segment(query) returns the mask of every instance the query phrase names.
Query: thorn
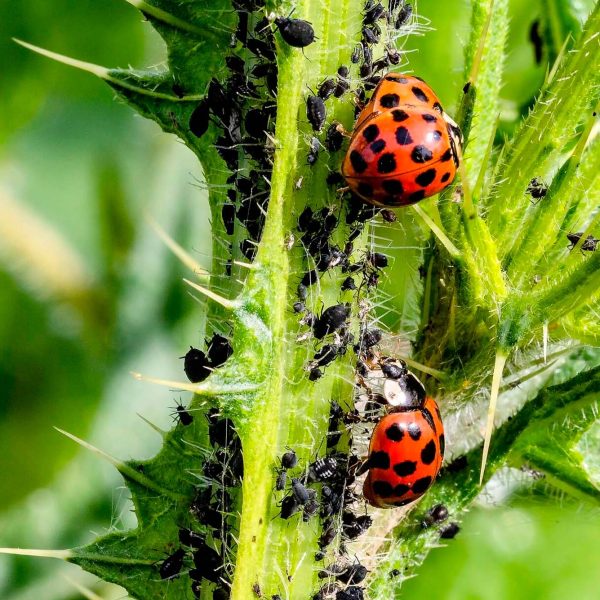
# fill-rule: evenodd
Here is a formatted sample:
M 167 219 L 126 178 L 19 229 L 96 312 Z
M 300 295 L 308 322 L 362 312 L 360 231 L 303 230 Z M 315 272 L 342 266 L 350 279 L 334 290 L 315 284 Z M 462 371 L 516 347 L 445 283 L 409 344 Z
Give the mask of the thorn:
M 154 98 L 168 100 L 174 102 L 198 101 L 203 99 L 203 95 L 191 95 L 178 97 L 174 95 L 158 92 L 131 84 L 124 80 L 114 77 L 111 73 L 117 70 L 111 70 L 96 64 L 78 60 L 34 45 L 19 39 L 13 38 L 14 42 L 34 52 L 63 64 L 79 69 L 92 74 L 106 81 L 112 85 L 143 95 L 150 96 Z
M 76 589 L 88 600 L 104 600 L 103 598 L 92 591 L 66 575 L 62 575 L 65 581 L 66 581 Z
M 225 308 L 232 310 L 236 307 L 236 303 L 225 298 L 206 288 L 188 280 L 184 278 L 183 281 L 189 285 L 189 286 L 203 294 L 207 297 L 215 301 L 221 305 Z
M 118 468 L 119 468 L 122 463 L 121 461 L 87 442 L 68 432 L 57 427 L 54 427 L 55 430 L 72 440 L 86 449 L 106 460 Z
M 184 265 L 201 278 L 205 280 L 209 279 L 209 273 L 196 262 L 189 253 L 188 253 L 176 242 L 166 232 L 153 218 L 146 214 L 146 220 L 165 244 L 180 261 Z
M 196 34 L 205 38 L 206 32 L 171 14 L 155 6 L 149 4 L 143 0 L 124 0 L 142 12 L 166 24 L 185 31 Z
M 157 378 L 146 376 L 138 372 L 131 372 L 131 374 L 135 379 L 167 387 L 174 389 L 193 392 L 197 395 L 206 396 L 212 396 L 232 394 L 241 394 L 258 390 L 261 386 L 254 384 L 212 385 L 201 385 Z
M 479 483 L 480 486 L 483 481 L 489 450 L 491 438 L 494 426 L 494 419 L 499 389 L 502 377 L 502 373 L 508 356 L 498 351 L 497 350 L 495 360 L 490 395 L 490 399 L 488 409 L 486 429 L 485 431 L 481 465 Z
M 411 207 L 421 218 L 431 230 L 446 249 L 452 257 L 456 258 L 460 257 L 460 252 L 447 236 L 445 232 L 439 227 L 423 209 L 421 206 L 416 204 Z
M 69 438 L 90 451 L 107 460 L 116 467 L 119 472 L 127 479 L 135 481 L 140 485 L 171 498 L 177 500 L 185 498 L 183 495 L 164 488 L 132 467 L 74 435 L 67 432 L 59 428 L 55 427 L 57 431 Z
M 258 268 L 258 265 L 255 263 L 248 263 L 236 260 L 232 260 L 234 265 L 249 269 L 250 270 L 254 270 Z
M 8 548 L 0 548 L 0 554 L 6 554 L 52 558 L 56 558 L 62 560 L 67 560 L 73 556 L 72 550 L 56 550 L 34 549 Z
M 154 430 L 158 433 L 163 437 L 167 434 L 167 431 L 165 431 L 160 428 L 151 422 L 139 413 L 136 413 L 139 418 L 141 419 Z

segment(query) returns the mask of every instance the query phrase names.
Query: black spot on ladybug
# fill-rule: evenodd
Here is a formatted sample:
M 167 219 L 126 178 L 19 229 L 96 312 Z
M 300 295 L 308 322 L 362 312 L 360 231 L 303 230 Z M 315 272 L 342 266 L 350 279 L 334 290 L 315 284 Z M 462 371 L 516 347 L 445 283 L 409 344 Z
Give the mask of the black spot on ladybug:
M 438 111 L 438 112 L 443 113 L 443 109 L 440 103 L 439 102 L 435 102 L 433 105 L 433 108 Z
M 413 139 L 410 134 L 409 130 L 405 126 L 401 126 L 396 129 L 396 140 L 399 145 L 407 145 L 413 143 Z
M 392 441 L 398 442 L 401 441 L 404 435 L 404 431 L 401 429 L 397 423 L 394 423 L 385 431 L 386 437 Z M 419 437 L 420 435 L 420 429 L 419 431 Z
M 358 186 L 357 190 L 360 195 L 365 197 L 369 197 L 373 195 L 373 188 L 370 184 L 362 182 L 358 184 Z
M 397 122 L 402 122 L 409 118 L 409 114 L 403 110 L 401 109 L 397 109 L 392 111 L 392 116 L 394 121 Z
M 421 453 L 421 460 L 424 464 L 429 465 L 434 461 L 436 454 L 436 447 L 434 441 L 430 440 L 422 450 Z
M 395 486 L 394 491 L 394 495 L 397 496 L 402 496 L 407 493 L 410 489 L 410 486 L 405 484 L 399 484 Z
M 437 121 L 437 117 L 434 115 L 427 113 L 426 113 L 422 115 L 423 120 L 427 122 L 433 122 Z
M 362 156 L 357 150 L 353 150 L 350 154 L 350 161 L 354 170 L 358 173 L 363 173 L 367 169 L 368 165 Z
M 451 174 L 449 173 L 445 173 L 441 178 L 441 182 L 445 183 L 446 182 L 450 179 Z
M 377 139 L 379 135 L 379 129 L 376 124 L 371 124 L 364 129 L 362 134 L 366 141 L 370 143 Z
M 426 146 L 420 145 L 416 145 L 413 149 L 411 153 L 411 159 L 416 163 L 424 163 L 431 160 L 433 157 L 433 153 Z
M 385 140 L 381 139 L 375 141 L 370 145 L 370 149 L 371 149 L 373 153 L 378 153 L 385 149 L 386 145 L 386 144 Z
M 392 94 L 386 94 L 381 97 L 380 102 L 380 106 L 384 108 L 394 108 L 398 106 L 400 101 L 399 95 L 391 93 Z
M 395 171 L 397 167 L 396 161 L 393 153 L 385 153 L 378 159 L 377 166 L 378 173 L 383 174 L 391 173 Z
M 415 178 L 415 182 L 422 187 L 426 187 L 433 182 L 436 176 L 436 169 L 428 169 L 420 174 Z
M 440 160 L 443 162 L 449 161 L 452 157 L 452 151 L 450 148 L 445 151 Z
M 392 486 L 389 482 L 385 481 L 374 481 L 372 485 L 373 492 L 377 495 L 383 497 L 388 497 L 393 495 L 394 491 Z
M 416 470 L 417 463 L 414 461 L 404 461 L 394 465 L 393 469 L 396 474 L 401 477 L 407 476 L 413 474 Z
M 424 93 L 422 89 L 416 86 L 412 86 L 411 90 L 416 98 L 420 101 L 424 102 L 428 102 L 429 100 L 428 96 Z
M 369 457 L 368 462 L 368 467 L 370 468 L 389 469 L 390 465 L 390 458 L 388 453 L 384 451 L 373 451 Z
M 418 201 L 422 200 L 425 196 L 425 192 L 424 190 L 420 190 L 418 191 L 413 193 L 409 196 L 408 201 L 412 203 L 418 202 Z
M 393 179 L 386 179 L 382 181 L 382 186 L 384 190 L 388 193 L 392 195 L 402 195 L 404 191 L 402 184 L 399 180 Z
M 412 489 L 413 493 L 418 494 L 422 494 L 428 489 L 432 482 L 432 477 L 428 476 L 421 478 L 414 482 Z
M 305 47 L 314 42 L 315 38 L 314 30 L 312 26 L 308 21 L 297 19 L 279 17 L 275 19 L 275 23 L 278 28 L 281 35 L 285 42 L 291 46 L 301 48 Z
M 445 438 L 444 434 L 441 434 L 439 437 L 439 441 L 440 453 L 442 457 L 444 456 L 445 448 Z
M 411 438 L 415 441 L 419 440 L 421 436 L 421 430 L 419 426 L 415 423 L 410 423 L 407 428 L 408 433 Z

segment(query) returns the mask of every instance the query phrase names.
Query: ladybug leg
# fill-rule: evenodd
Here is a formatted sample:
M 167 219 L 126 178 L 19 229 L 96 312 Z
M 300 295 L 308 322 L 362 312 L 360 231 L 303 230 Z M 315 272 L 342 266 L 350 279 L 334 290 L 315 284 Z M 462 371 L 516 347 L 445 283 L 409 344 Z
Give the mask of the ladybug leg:
M 336 193 L 341 195 L 345 193 L 350 191 L 350 188 L 347 186 L 343 186 L 345 187 L 339 188 L 336 191 Z

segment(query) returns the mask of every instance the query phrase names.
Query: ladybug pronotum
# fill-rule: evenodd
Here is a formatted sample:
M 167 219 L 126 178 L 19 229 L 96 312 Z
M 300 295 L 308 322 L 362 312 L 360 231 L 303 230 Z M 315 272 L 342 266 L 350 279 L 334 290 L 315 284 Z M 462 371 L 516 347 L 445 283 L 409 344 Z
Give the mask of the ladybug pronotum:
M 376 87 L 371 99 L 359 114 L 341 170 L 350 190 L 370 204 L 386 207 L 397 207 L 413 204 L 425 198 L 437 194 L 453 182 L 459 164 L 462 137 L 459 127 L 444 111 L 437 97 L 431 88 L 417 77 L 392 73 L 387 73 Z

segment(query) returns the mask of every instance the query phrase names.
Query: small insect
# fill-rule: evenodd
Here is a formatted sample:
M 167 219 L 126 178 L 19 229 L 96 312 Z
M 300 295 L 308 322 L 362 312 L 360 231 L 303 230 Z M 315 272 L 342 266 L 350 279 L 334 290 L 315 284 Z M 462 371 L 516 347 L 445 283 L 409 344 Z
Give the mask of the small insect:
M 529 183 L 526 189 L 526 193 L 529 193 L 534 200 L 539 200 L 543 199 L 546 195 L 548 190 L 548 186 L 538 177 L 534 177 Z
M 363 493 L 368 502 L 376 507 L 387 508 L 409 504 L 424 494 L 438 475 L 442 463 L 445 444 L 443 425 L 437 403 L 430 397 L 422 398 L 421 390 L 414 394 L 401 394 L 402 401 L 392 412 L 383 417 L 374 428 L 371 439 L 367 464 L 369 471 L 363 487 Z
M 315 366 L 323 367 L 328 365 L 335 360 L 337 356 L 341 354 L 342 347 L 338 344 L 326 344 L 314 355 L 312 364 Z
M 341 328 L 350 316 L 351 310 L 349 303 L 330 306 L 324 310 L 320 317 L 316 321 L 313 326 L 313 330 L 314 336 L 318 339 L 322 339 L 324 336 L 334 332 Z
M 295 313 L 302 313 L 306 311 L 306 306 L 304 302 L 298 301 L 293 304 L 293 309 Z
M 368 574 L 368 571 L 365 566 L 364 566 L 359 563 L 354 563 L 345 568 L 338 576 L 337 574 L 337 579 L 342 582 L 349 585 L 355 585 L 361 583 L 365 579 Z
M 193 417 L 181 404 L 177 404 L 176 408 L 177 416 L 183 426 L 189 426 L 193 421 Z
M 280 516 L 283 519 L 288 519 L 299 511 L 301 507 L 294 494 L 284 497 L 281 503 L 281 507 Z
M 314 499 L 316 493 L 313 489 L 308 488 L 297 478 L 292 478 L 291 481 L 292 493 L 298 503 L 302 506 L 306 504 L 309 500 Z
M 391 207 L 410 205 L 439 192 L 453 182 L 458 166 L 462 135 L 457 125 L 443 110 L 436 96 L 429 86 L 416 77 L 388 72 L 377 86 L 370 101 L 360 112 L 341 170 L 350 190 L 366 202 L 376 206 Z
M 274 21 L 282 37 L 287 44 L 294 47 L 303 48 L 309 45 L 315 41 L 315 33 L 311 23 L 301 19 L 295 19 L 288 17 L 277 17 Z
M 303 509 L 303 516 L 302 518 L 303 522 L 307 522 L 314 516 L 318 513 L 320 507 L 319 503 L 315 498 L 311 498 L 304 504 Z
M 318 459 L 309 465 L 308 470 L 308 480 L 312 482 L 323 482 L 338 478 L 339 476 L 337 460 L 333 457 L 328 456 Z
M 189 123 L 189 129 L 198 138 L 202 137 L 207 131 L 209 124 L 209 104 L 207 99 L 203 99 L 193 111 L 190 116 Z
M 343 143 L 344 137 L 339 128 L 339 123 L 332 123 L 328 128 L 326 133 L 325 142 L 325 146 L 329 152 L 333 152 L 337 151 L 341 149 Z
M 327 111 L 323 99 L 318 96 L 313 95 L 309 95 L 306 102 L 307 106 L 307 118 L 314 131 L 319 132 L 321 131 L 325 122 Z
M 364 330 L 361 336 L 360 341 L 357 348 L 358 351 L 368 349 L 378 344 L 381 340 L 383 336 L 382 331 L 376 328 Z
M 452 522 L 445 526 L 440 530 L 440 538 L 445 539 L 453 539 L 457 535 L 460 530 L 459 524 Z
M 345 538 L 349 540 L 355 539 L 368 530 L 372 523 L 372 518 L 368 515 L 361 515 L 357 516 L 348 511 L 344 511 L 342 515 L 342 531 Z
M 361 59 L 362 55 L 362 48 L 361 44 L 357 44 L 354 48 L 350 58 L 350 60 L 353 64 L 357 64 Z
M 580 247 L 581 251 L 595 251 L 597 247 L 600 240 L 595 238 L 589 234 Z M 572 250 L 580 240 L 583 235 L 583 232 L 576 233 L 571 233 L 567 234 L 567 238 L 571 243 L 569 247 Z
M 189 380 L 193 383 L 197 383 L 205 380 L 211 374 L 210 361 L 204 352 L 191 346 L 190 349 L 183 358 L 184 360 L 184 371 Z
M 218 333 L 214 333 L 210 341 L 207 342 L 207 355 L 211 365 L 214 369 L 225 363 L 228 358 L 233 354 L 233 349 L 228 339 Z
M 319 277 L 318 278 L 318 273 L 317 271 L 313 269 L 313 270 L 309 271 L 304 275 L 302 280 L 301 283 L 303 286 L 307 287 L 311 286 L 318 281 Z
M 326 78 L 319 86 L 317 92 L 318 96 L 324 100 L 327 100 L 334 93 L 337 83 L 333 78 Z
M 421 522 L 421 527 L 424 529 L 428 528 L 437 523 L 441 523 L 448 518 L 449 514 L 448 510 L 445 505 L 441 504 L 435 504 L 427 513 Z
M 188 546 L 192 548 L 200 548 L 205 544 L 204 536 L 192 530 L 185 528 L 181 528 L 178 535 L 180 543 L 183 545 Z
M 342 282 L 341 286 L 341 290 L 344 291 L 356 290 L 357 289 L 356 284 L 354 280 L 351 276 L 349 276 Z
M 357 586 L 350 586 L 345 589 L 339 590 L 336 594 L 336 600 L 364 600 L 364 589 Z
M 221 213 L 223 222 L 225 227 L 226 234 L 231 236 L 234 232 L 235 212 L 235 207 L 233 204 L 225 203 L 222 207 Z
M 374 23 L 383 17 L 384 17 L 386 12 L 384 6 L 378 2 L 376 3 L 370 0 L 365 5 L 363 21 L 364 24 L 370 24 Z
M 159 568 L 159 572 L 161 579 L 173 579 L 179 576 L 182 569 L 185 556 L 185 549 L 179 548 L 162 562 Z
M 320 145 L 319 139 L 313 136 L 310 141 L 310 151 L 307 157 L 307 164 L 312 167 L 317 161 L 319 153 Z
M 350 87 L 349 74 L 349 70 L 347 66 L 343 65 L 338 68 L 337 84 L 334 91 L 334 97 L 339 98 L 348 91 Z
M 311 381 L 315 381 L 319 379 L 323 376 L 323 372 L 321 369 L 317 368 L 312 368 L 311 370 L 310 368 L 308 379 Z
M 382 219 L 388 223 L 392 223 L 396 221 L 397 217 L 395 213 L 391 210 L 387 209 L 383 209 L 380 213 Z
M 214 583 L 218 583 L 221 575 L 222 560 L 218 552 L 205 543 L 193 552 L 193 557 L 195 569 L 190 570 L 189 575 L 191 579 L 198 581 L 204 578 Z

